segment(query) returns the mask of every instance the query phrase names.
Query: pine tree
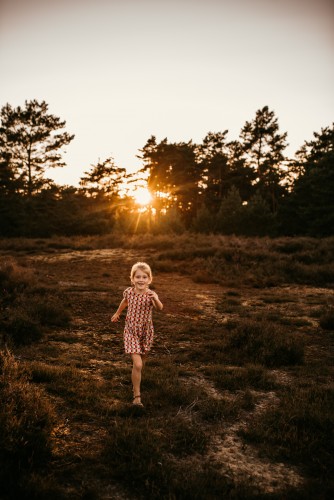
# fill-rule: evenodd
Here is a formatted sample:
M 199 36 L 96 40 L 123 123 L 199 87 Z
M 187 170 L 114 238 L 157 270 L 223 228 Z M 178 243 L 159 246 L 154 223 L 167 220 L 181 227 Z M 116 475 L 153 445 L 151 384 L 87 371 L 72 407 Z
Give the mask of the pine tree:
M 282 231 L 289 234 L 309 234 L 313 236 L 327 236 L 334 235 L 334 122 L 331 127 L 322 128 L 320 133 L 314 133 L 314 139 L 305 143 L 296 154 L 297 158 L 296 162 L 299 171 L 299 175 L 294 182 L 291 195 L 287 199 L 282 208 L 280 216 L 282 224 Z
M 212 214 L 217 214 L 223 198 L 228 194 L 232 187 L 236 188 L 244 201 L 248 200 L 253 191 L 253 182 L 256 177 L 254 170 L 247 165 L 243 155 L 243 150 L 240 143 L 237 141 L 226 142 L 227 130 L 223 132 L 208 133 L 201 144 L 197 148 L 197 160 L 201 168 L 203 199 L 205 205 Z
M 254 184 L 256 188 L 269 203 L 273 214 L 277 212 L 280 198 L 287 192 L 284 186 L 284 181 L 287 175 L 285 158 L 283 152 L 287 145 L 286 141 L 287 133 L 279 133 L 278 121 L 273 111 L 269 110 L 268 106 L 266 106 L 256 112 L 255 119 L 251 122 L 247 121 L 241 132 L 240 137 L 246 162 L 256 173 L 257 177 Z
M 236 187 L 232 187 L 228 193 L 223 199 L 217 216 L 217 229 L 222 232 L 226 234 L 242 234 L 243 220 L 244 209 L 242 200 L 239 192 Z
M 255 195 L 251 197 L 248 203 L 244 206 L 243 235 L 254 236 L 274 235 L 276 230 L 276 216 L 271 211 L 269 205 L 266 200 L 264 200 L 260 193 L 255 193 Z
M 96 165 L 92 165 L 91 171 L 84 172 L 85 175 L 80 179 L 80 184 L 84 191 L 91 196 L 95 197 L 101 194 L 108 197 L 118 196 L 123 182 L 126 176 L 126 169 L 116 166 L 113 158 L 109 157 L 105 161 L 101 162 L 99 161 Z
M 151 136 L 142 150 L 140 158 L 144 165 L 141 171 L 147 176 L 147 181 L 148 187 L 154 198 L 153 207 L 159 216 L 172 208 L 179 212 L 186 226 L 189 227 L 197 212 L 199 199 L 200 168 L 196 161 L 195 150 L 195 146 L 191 141 L 178 143 L 168 143 L 167 138 L 157 144 L 155 136 Z
M 59 151 L 73 140 L 74 136 L 62 131 L 65 126 L 66 122 L 48 112 L 48 106 L 45 101 L 31 100 L 33 101 L 25 101 L 25 107 L 14 108 L 8 104 L 2 107 L 0 114 L 1 121 L 0 132 L 0 155 L 2 163 L 6 159 L 7 168 L 11 171 L 11 175 L 15 182 L 12 186 L 18 191 L 30 197 L 48 184 L 49 180 L 44 178 L 45 172 L 50 168 L 66 166 Z

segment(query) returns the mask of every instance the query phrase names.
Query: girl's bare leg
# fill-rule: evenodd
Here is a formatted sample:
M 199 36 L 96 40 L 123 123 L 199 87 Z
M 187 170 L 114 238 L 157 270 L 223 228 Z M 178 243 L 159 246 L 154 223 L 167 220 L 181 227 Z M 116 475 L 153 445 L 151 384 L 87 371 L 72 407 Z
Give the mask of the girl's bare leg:
M 134 396 L 134 403 L 136 404 L 140 404 L 141 402 L 141 398 L 135 396 L 140 396 L 141 373 L 142 371 L 143 365 L 143 361 L 142 356 L 143 355 L 135 353 L 131 355 L 133 363 L 133 364 L 131 377 L 133 386 Z

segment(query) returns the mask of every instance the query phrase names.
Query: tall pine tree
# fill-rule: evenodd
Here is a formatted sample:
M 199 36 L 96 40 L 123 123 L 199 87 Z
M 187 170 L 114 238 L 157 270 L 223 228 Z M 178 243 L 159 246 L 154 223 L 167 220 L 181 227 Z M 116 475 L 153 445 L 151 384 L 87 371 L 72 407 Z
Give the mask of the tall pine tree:
M 2 163 L 6 162 L 6 168 L 10 170 L 11 175 L 15 182 L 12 186 L 21 193 L 30 197 L 49 182 L 44 177 L 45 172 L 51 168 L 65 166 L 60 150 L 71 142 L 74 137 L 63 130 L 66 122 L 48 112 L 48 106 L 45 101 L 31 100 L 33 101 L 25 101 L 25 106 L 14 108 L 9 104 L 4 105 L 0 112 L 1 123 L 0 130 L 0 155 Z
M 246 122 L 240 134 L 240 139 L 242 146 L 245 160 L 247 165 L 254 169 L 256 173 L 256 178 L 254 184 L 256 190 L 260 192 L 263 198 L 267 200 L 273 213 L 277 213 L 280 198 L 286 193 L 286 189 L 284 185 L 284 181 L 287 176 L 285 160 L 283 152 L 287 145 L 286 141 L 287 133 L 280 133 L 279 128 L 278 121 L 273 111 L 269 110 L 268 106 L 266 106 L 256 112 L 255 119 L 250 122 Z
M 294 163 L 298 166 L 295 170 L 300 172 L 293 185 L 292 192 L 284 204 L 281 215 L 282 223 L 282 231 L 289 234 L 309 234 L 313 236 L 327 236 L 334 235 L 334 122 L 331 127 L 322 128 L 320 133 L 314 132 L 314 140 L 306 141 L 296 154 L 297 159 Z

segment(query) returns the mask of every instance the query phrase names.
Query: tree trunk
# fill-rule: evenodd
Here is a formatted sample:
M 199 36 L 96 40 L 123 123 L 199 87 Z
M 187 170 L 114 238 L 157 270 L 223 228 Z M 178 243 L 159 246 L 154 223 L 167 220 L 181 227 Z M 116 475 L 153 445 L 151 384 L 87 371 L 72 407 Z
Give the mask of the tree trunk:
M 31 162 L 31 153 L 32 145 L 31 141 L 29 142 L 28 153 L 27 167 L 28 169 L 28 198 L 31 198 L 32 192 L 32 181 Z

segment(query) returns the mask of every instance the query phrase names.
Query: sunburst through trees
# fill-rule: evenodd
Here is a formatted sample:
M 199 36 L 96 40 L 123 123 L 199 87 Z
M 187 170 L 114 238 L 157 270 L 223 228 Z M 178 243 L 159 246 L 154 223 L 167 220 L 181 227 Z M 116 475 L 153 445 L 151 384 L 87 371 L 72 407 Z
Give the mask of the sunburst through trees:
M 208 132 L 201 143 L 187 142 L 171 142 L 166 138 L 159 142 L 153 134 L 137 155 L 143 166 L 135 173 L 128 173 L 126 168 L 118 166 L 112 156 L 98 162 L 85 171 L 78 187 L 58 185 L 46 176 L 53 167 L 65 166 L 62 156 L 62 148 L 70 143 L 74 137 L 63 130 L 67 122 L 49 114 L 46 102 L 25 101 L 25 107 L 12 108 L 8 103 L 0 111 L 0 236 L 27 236 L 36 237 L 57 234 L 73 235 L 100 234 L 116 231 L 131 232 L 153 231 L 157 233 L 191 231 L 244 235 L 248 236 L 305 234 L 313 236 L 328 236 L 333 234 L 334 207 L 332 202 L 333 178 L 334 124 L 314 134 L 314 140 L 305 143 L 297 153 L 295 159 L 289 159 L 285 153 L 287 133 L 280 131 L 275 113 L 266 106 L 256 112 L 254 119 L 246 122 L 237 140 L 228 140 L 228 132 Z

